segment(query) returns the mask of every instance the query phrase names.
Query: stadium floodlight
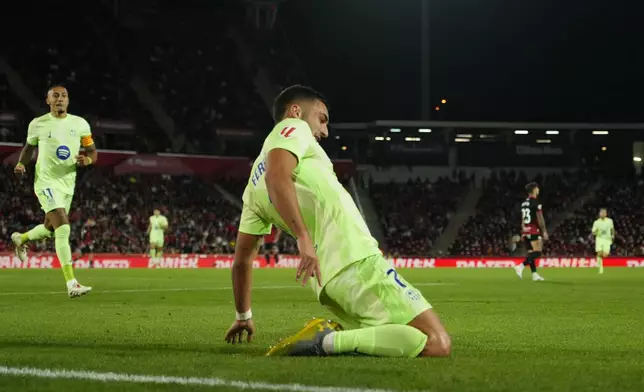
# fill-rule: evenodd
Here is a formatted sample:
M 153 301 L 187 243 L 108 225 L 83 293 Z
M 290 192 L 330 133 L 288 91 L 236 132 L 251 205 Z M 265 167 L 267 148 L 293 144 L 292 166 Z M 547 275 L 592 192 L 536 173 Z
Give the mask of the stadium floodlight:
M 548 135 L 558 135 L 559 133 L 559 131 L 557 130 L 547 130 L 546 133 Z
M 458 143 L 464 143 L 469 142 L 472 140 L 468 138 L 460 138 L 458 137 L 453 140 Z
M 471 138 L 474 136 L 471 134 L 457 134 L 456 137 L 459 138 Z
M 515 130 L 515 132 L 514 133 L 518 135 L 525 135 L 529 134 L 529 131 L 527 130 Z
M 390 141 L 391 139 L 391 137 L 386 137 L 386 141 Z
M 637 162 L 641 162 L 642 160 L 642 158 L 640 157 L 635 156 L 637 157 L 633 157 L 633 161 Z
M 375 139 L 377 141 L 381 141 L 385 140 L 385 138 L 381 136 L 376 136 Z
M 552 142 L 550 139 L 538 139 L 535 141 L 539 144 L 548 144 Z
M 340 137 L 341 136 L 337 135 L 335 137 L 336 140 L 340 139 Z
M 419 137 L 405 137 L 405 141 L 412 142 L 417 142 L 421 140 L 421 138 Z
M 392 133 L 400 133 L 401 131 L 401 129 L 399 128 L 391 128 L 390 131 Z
M 609 133 L 610 132 L 606 131 L 597 130 L 592 132 L 594 136 L 595 135 L 608 135 Z
M 340 148 L 344 151 L 348 150 L 347 149 L 347 146 L 343 146 Z
M 431 129 L 423 128 L 422 128 L 418 130 L 420 134 L 421 133 L 431 133 L 432 131 Z

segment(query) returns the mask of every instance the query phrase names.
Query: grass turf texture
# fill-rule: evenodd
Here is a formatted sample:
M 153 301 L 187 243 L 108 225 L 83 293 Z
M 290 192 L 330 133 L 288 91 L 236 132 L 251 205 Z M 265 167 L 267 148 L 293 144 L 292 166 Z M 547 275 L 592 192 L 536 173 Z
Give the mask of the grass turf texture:
M 207 377 L 270 383 L 299 383 L 303 385 L 443 391 L 574 391 L 641 390 L 644 380 L 644 269 L 609 268 L 600 277 L 595 269 L 541 269 L 546 282 L 532 283 L 527 272 L 521 282 L 511 269 L 454 270 L 450 269 L 399 270 L 412 283 L 450 283 L 442 286 L 417 286 L 439 313 L 453 338 L 453 355 L 447 359 L 399 359 L 356 357 L 314 358 L 263 358 L 268 346 L 299 330 L 310 318 L 332 316 L 315 302 L 311 289 L 298 287 L 294 281 L 295 270 L 254 270 L 253 314 L 258 330 L 255 342 L 238 346 L 227 345 L 222 339 L 234 316 L 229 270 L 77 270 L 77 276 L 83 284 L 94 286 L 95 292 L 76 300 L 67 299 L 60 270 L 3 270 L 0 274 L 0 362 L 1 366 L 84 370 L 138 374 Z M 229 390 L 220 388 L 65 380 L 0 375 L 0 390 L 54 391 L 153 390 Z

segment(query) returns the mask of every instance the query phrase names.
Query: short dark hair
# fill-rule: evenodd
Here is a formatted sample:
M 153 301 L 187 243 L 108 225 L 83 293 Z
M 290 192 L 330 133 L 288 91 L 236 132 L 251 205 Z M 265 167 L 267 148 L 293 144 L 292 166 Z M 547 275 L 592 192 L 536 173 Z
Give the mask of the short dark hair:
M 602 210 L 607 212 L 609 210 L 605 207 L 601 207 L 599 210 L 601 213 Z
M 534 190 L 535 189 L 539 187 L 537 183 L 535 182 L 530 182 L 525 186 L 525 190 L 528 194 L 532 194 Z
M 325 104 L 328 109 L 328 104 L 326 98 L 320 93 L 309 87 L 301 85 L 294 85 L 284 89 L 274 100 L 272 111 L 273 118 L 276 123 L 282 120 L 289 104 L 299 100 L 319 100 Z
M 50 85 L 45 92 L 45 97 L 47 97 L 49 92 L 50 91 L 55 88 L 58 87 L 60 87 L 66 89 L 68 88 L 63 84 L 61 83 L 56 83 Z

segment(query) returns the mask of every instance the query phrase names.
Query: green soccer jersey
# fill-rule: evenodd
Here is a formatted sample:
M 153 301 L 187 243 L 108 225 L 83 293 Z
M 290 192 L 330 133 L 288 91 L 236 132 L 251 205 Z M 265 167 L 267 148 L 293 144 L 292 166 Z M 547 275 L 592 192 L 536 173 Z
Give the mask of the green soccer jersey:
M 252 168 L 250 178 L 243 195 L 243 208 L 239 230 L 244 233 L 255 235 L 264 235 L 270 233 L 273 224 L 293 237 L 290 230 L 276 210 L 270 200 L 265 181 L 267 154 L 272 150 L 278 148 L 290 151 L 299 160 L 293 175 L 298 202 L 305 225 L 313 241 L 319 258 L 323 286 L 347 266 L 380 252 L 377 242 L 371 235 L 364 220 L 350 195 L 338 180 L 334 172 L 332 163 L 325 152 L 313 136 L 310 128 L 306 122 L 298 119 L 286 119 L 276 125 L 265 141 L 259 156 L 255 161 Z M 321 289 L 311 280 L 318 296 Z
M 75 156 L 79 153 L 81 145 L 81 138 L 91 138 L 91 131 L 88 122 L 81 117 L 69 114 L 62 118 L 56 118 L 49 113 L 31 120 L 28 128 L 27 143 L 38 148 L 38 156 L 36 164 L 34 188 L 36 192 L 49 188 L 68 194 L 74 194 L 76 174 L 76 163 Z
M 612 235 L 614 227 L 612 218 L 608 218 L 602 219 L 600 218 L 595 221 L 593 225 L 592 232 L 596 234 L 596 238 L 602 240 L 612 241 Z
M 157 235 L 163 235 L 165 228 L 167 228 L 168 224 L 167 218 L 163 215 L 155 216 L 154 215 L 149 218 L 150 226 L 150 236 Z

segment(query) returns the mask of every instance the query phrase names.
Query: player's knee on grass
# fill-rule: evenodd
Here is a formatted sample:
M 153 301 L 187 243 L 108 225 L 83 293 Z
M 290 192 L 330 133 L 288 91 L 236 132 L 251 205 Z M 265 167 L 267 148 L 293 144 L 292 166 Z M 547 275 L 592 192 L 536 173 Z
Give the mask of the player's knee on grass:
M 451 339 L 437 315 L 430 309 L 428 309 L 414 318 L 408 325 L 409 325 L 423 332 L 428 338 L 425 347 L 418 356 L 425 357 L 443 357 L 451 355 Z

